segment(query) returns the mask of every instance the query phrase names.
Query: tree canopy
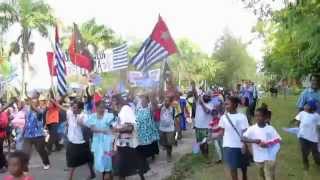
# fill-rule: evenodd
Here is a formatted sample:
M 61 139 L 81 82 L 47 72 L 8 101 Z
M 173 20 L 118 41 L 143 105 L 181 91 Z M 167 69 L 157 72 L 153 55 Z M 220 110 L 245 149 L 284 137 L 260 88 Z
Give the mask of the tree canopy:
M 271 8 L 274 1 L 265 1 L 265 3 L 258 3 L 252 0 L 251 0 L 245 2 L 250 3 L 250 7 L 255 12 L 260 9 L 259 13 L 257 15 L 259 19 L 255 30 L 261 34 L 266 43 L 264 62 L 264 70 L 266 73 L 275 75 L 279 78 L 288 77 L 299 79 L 310 73 L 318 73 L 320 68 L 320 25 L 319 21 L 320 17 L 320 1 L 312 0 L 307 0 L 285 1 L 283 8 L 279 10 L 275 10 Z
M 254 59 L 249 55 L 246 49 L 246 45 L 239 39 L 235 37 L 230 33 L 227 30 L 222 37 L 217 41 L 215 46 L 215 50 L 211 58 L 218 60 L 216 62 L 223 63 L 223 67 L 218 69 L 216 78 L 217 84 L 223 85 L 230 88 L 234 86 L 238 82 L 244 79 L 248 79 L 252 80 L 255 79 L 256 71 L 256 63 Z

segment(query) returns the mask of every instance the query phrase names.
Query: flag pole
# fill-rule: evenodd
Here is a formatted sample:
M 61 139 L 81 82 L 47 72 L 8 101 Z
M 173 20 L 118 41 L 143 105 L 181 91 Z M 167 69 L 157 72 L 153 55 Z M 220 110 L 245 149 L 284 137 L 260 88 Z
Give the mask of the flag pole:
M 49 38 L 50 43 L 51 47 L 53 50 L 53 65 L 55 64 L 55 47 L 53 42 L 51 38 Z M 54 90 L 54 81 L 53 76 L 50 72 L 51 89 Z M 54 66 L 53 66 L 51 66 L 51 72 L 54 72 L 55 68 L 54 70 Z M 52 38 L 52 33 L 51 36 Z

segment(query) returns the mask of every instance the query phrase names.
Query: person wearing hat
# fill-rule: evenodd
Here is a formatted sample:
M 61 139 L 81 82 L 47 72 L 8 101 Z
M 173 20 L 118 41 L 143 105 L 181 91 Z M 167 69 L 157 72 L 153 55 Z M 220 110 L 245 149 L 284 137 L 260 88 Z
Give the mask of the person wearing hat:
M 297 120 L 299 125 L 299 129 L 298 136 L 300 144 L 301 152 L 304 168 L 305 172 L 309 170 L 309 162 L 308 157 L 311 152 L 314 160 L 317 165 L 320 166 L 320 154 L 318 150 L 319 136 L 320 118 L 320 114 L 316 113 L 317 103 L 315 100 L 311 100 L 306 102 L 304 106 L 304 110 L 299 113 L 295 118 L 295 120 Z

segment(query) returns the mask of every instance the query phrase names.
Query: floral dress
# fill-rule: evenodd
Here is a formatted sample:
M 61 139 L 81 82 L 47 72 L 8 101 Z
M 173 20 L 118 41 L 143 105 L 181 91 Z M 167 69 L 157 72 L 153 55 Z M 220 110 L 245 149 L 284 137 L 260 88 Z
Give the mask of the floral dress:
M 106 129 L 110 130 L 110 134 L 98 133 L 94 133 L 93 135 L 91 147 L 91 151 L 93 152 L 94 156 L 94 166 L 97 172 L 108 172 L 112 171 L 112 158 L 111 158 L 113 147 L 113 143 L 114 139 L 112 135 L 111 136 L 111 131 L 110 127 L 113 122 L 114 118 L 113 114 L 111 113 L 105 113 L 102 119 L 99 119 L 95 113 L 90 116 L 86 122 L 87 126 L 92 127 L 92 126 L 98 129 Z
M 140 145 L 148 145 L 154 142 L 155 141 L 159 140 L 159 133 L 156 124 L 153 120 L 152 117 L 153 115 L 149 107 L 143 108 L 144 107 L 139 107 L 140 108 L 137 108 L 135 114 L 136 112 L 137 129 L 139 144 Z

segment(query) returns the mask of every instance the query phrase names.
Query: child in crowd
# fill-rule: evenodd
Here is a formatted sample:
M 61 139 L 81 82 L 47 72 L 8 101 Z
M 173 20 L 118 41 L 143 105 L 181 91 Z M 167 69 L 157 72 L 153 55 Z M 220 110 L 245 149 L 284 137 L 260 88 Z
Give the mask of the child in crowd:
M 266 122 L 268 125 L 271 125 L 271 121 L 272 111 L 269 109 L 267 104 L 263 103 L 261 104 L 261 108 L 263 108 L 267 109 L 267 113 Z
M 210 128 L 211 138 L 213 139 L 213 143 L 217 156 L 217 158 L 215 162 L 218 164 L 222 163 L 222 139 L 220 135 L 222 130 L 219 126 L 220 116 L 218 111 L 217 110 L 213 110 L 212 115 L 213 113 L 213 118 L 210 122 Z
M 24 173 L 24 169 L 28 166 L 28 158 L 26 154 L 20 151 L 17 151 L 10 154 L 8 160 L 8 168 L 10 175 L 5 176 L 4 179 L 5 180 L 34 180 L 34 178 Z
M 170 162 L 171 162 L 172 158 L 172 147 L 175 143 L 175 110 L 173 106 L 172 108 L 172 98 L 167 96 L 168 97 L 165 97 L 164 103 L 161 108 L 160 117 L 160 122 L 159 126 L 160 134 L 160 144 L 166 149 L 167 157 L 167 161 Z
M 254 143 L 252 144 L 253 156 L 254 160 L 259 168 L 259 175 L 261 179 L 268 180 L 275 180 L 275 173 L 276 157 L 280 147 L 281 138 L 275 129 L 271 126 L 267 124 L 268 109 L 262 107 L 256 110 L 255 117 L 257 123 L 249 127 L 243 136 L 243 142 L 250 143 Z
M 237 109 L 238 112 L 243 114 L 246 115 L 247 115 L 248 108 L 249 104 L 249 99 L 246 97 L 241 97 L 240 99 L 240 103 Z
M 309 162 L 308 157 L 310 153 L 311 152 L 312 152 L 313 158 L 316 164 L 320 166 L 320 154 L 318 150 L 319 137 L 319 133 L 318 129 L 320 125 L 320 116 L 319 114 L 315 112 L 317 107 L 316 101 L 311 100 L 307 102 L 304 106 L 304 111 L 302 111 L 297 115 L 295 119 L 298 121 L 299 127 L 298 137 L 300 142 L 301 151 L 304 168 L 305 172 L 309 170 Z

